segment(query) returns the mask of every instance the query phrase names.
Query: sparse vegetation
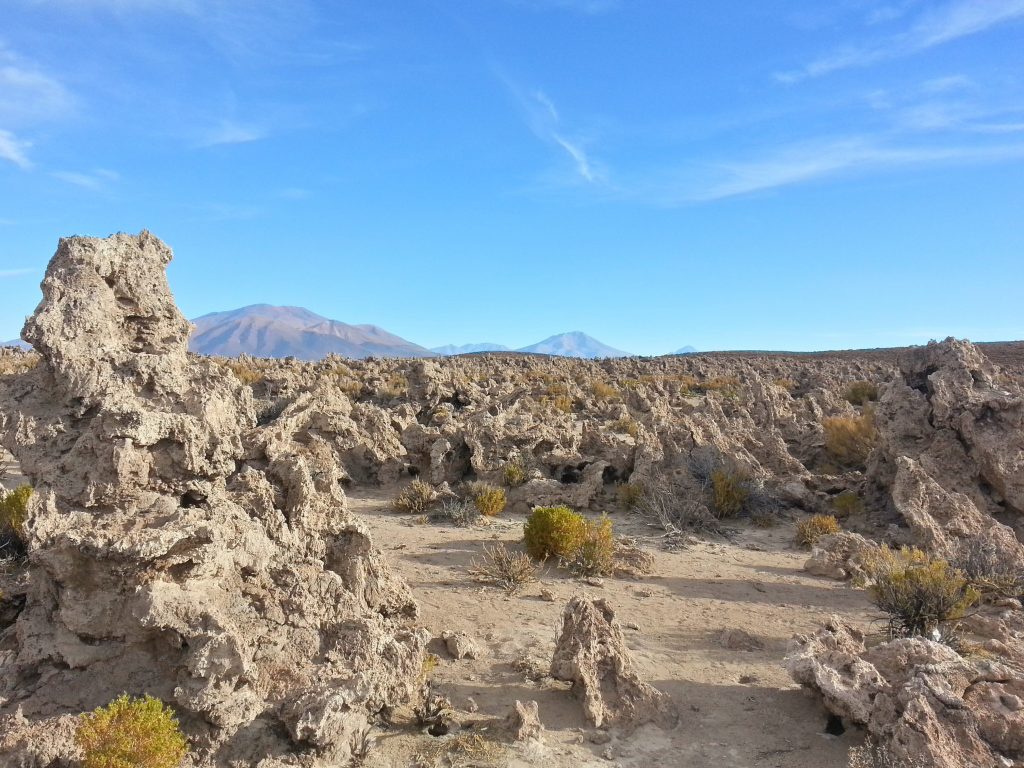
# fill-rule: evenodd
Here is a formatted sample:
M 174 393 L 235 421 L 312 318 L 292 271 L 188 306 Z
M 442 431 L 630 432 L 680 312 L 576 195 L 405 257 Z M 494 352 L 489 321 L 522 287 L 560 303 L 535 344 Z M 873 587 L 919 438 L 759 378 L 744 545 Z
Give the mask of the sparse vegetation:
M 711 484 L 714 512 L 718 518 L 736 517 L 743 511 L 750 495 L 747 475 L 740 470 L 721 467 L 711 472 Z
M 511 488 L 519 487 L 527 480 L 527 472 L 525 467 L 521 460 L 517 458 L 506 462 L 502 469 L 503 480 L 505 485 Z
M 619 504 L 627 509 L 634 509 L 643 500 L 645 492 L 643 485 L 637 482 L 624 482 L 617 485 L 616 489 L 616 493 Z
M 854 405 L 861 406 L 865 405 L 878 399 L 878 390 L 877 385 L 872 382 L 866 381 L 856 381 L 849 384 L 844 391 L 844 396 L 847 401 Z
M 24 541 L 25 535 L 25 525 L 28 503 L 34 490 L 28 485 L 23 485 L 4 494 L 0 491 L 0 536 L 6 531 L 14 535 L 20 541 Z
M 576 550 L 564 561 L 570 571 L 577 576 L 600 576 L 613 574 L 616 569 L 616 544 L 613 534 L 613 525 L 606 515 L 597 520 L 588 520 L 583 538 Z
M 382 398 L 390 400 L 397 399 L 406 396 L 408 389 L 408 379 L 403 375 L 396 373 L 389 377 L 385 384 L 380 390 L 380 394 Z
M 392 503 L 393 508 L 399 511 L 419 514 L 423 514 L 434 501 L 438 495 L 432 486 L 416 478 L 401 491 Z
M 637 421 L 628 416 L 623 416 L 612 423 L 611 428 L 615 431 L 620 433 L 627 434 L 634 438 L 638 437 L 640 428 Z
M 106 706 L 82 715 L 75 734 L 75 740 L 82 753 L 81 768 L 175 768 L 180 765 L 187 751 L 187 743 L 172 712 L 160 700 L 147 695 L 142 698 L 132 698 L 124 694 Z
M 864 509 L 862 501 L 857 493 L 852 491 L 844 491 L 832 499 L 832 505 L 836 518 L 843 519 L 861 513 Z
M 838 521 L 833 515 L 822 515 L 818 514 L 798 523 L 796 527 L 795 538 L 798 546 L 810 549 L 821 537 L 838 533 L 842 530 Z
M 822 423 L 825 436 L 825 448 L 830 455 L 841 464 L 852 467 L 863 467 L 876 443 L 878 436 L 873 410 L 866 408 L 863 413 L 854 417 L 836 417 L 824 419 Z
M 475 504 L 469 500 L 455 499 L 449 498 L 442 502 L 439 510 L 433 515 L 434 519 L 447 521 L 459 527 L 470 527 L 481 521 L 481 515 Z
M 509 550 L 502 542 L 491 547 L 485 546 L 482 560 L 473 560 L 469 571 L 477 581 L 498 586 L 510 595 L 516 594 L 527 584 L 536 581 L 536 566 L 526 553 Z
M 504 509 L 506 505 L 506 494 L 504 490 L 487 484 L 477 484 L 473 491 L 472 500 L 476 508 L 481 515 L 488 517 L 494 516 L 500 514 Z
M 984 600 L 994 600 L 1004 598 L 1024 598 L 1024 569 L 990 540 L 973 537 L 961 542 L 954 564 L 964 575 L 970 584 Z
M 540 560 L 553 556 L 569 561 L 579 549 L 587 535 L 588 527 L 586 517 L 565 506 L 534 508 L 524 526 L 524 535 L 527 551 L 533 557 Z
M 611 400 L 619 397 L 619 392 L 617 388 L 606 382 L 597 380 L 592 383 L 592 393 L 597 400 Z
M 909 762 L 897 759 L 886 746 L 870 741 L 861 746 L 852 748 L 849 753 L 848 768 L 924 768 L 923 764 L 917 761 Z
M 915 548 L 902 548 L 897 551 L 884 546 L 864 561 L 865 569 L 873 583 L 868 587 L 871 597 L 876 606 L 888 615 L 890 637 L 927 635 L 945 623 L 962 617 L 968 608 L 981 597 L 962 572 L 952 567 L 944 560 L 930 559 L 927 554 Z
M 774 380 L 774 385 L 792 394 L 797 388 L 799 383 L 794 380 L 785 378 L 779 378 Z
M 242 384 L 251 386 L 261 382 L 264 378 L 264 373 L 251 364 L 241 359 L 229 359 L 224 361 L 224 366 L 234 374 L 234 375 Z

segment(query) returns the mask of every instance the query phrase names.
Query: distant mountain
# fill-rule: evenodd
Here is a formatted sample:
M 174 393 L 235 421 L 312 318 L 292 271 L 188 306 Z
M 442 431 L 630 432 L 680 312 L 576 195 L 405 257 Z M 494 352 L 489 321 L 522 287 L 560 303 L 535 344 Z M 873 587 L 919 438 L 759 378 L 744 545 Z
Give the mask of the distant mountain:
M 433 357 L 434 353 L 373 325 L 351 325 L 326 318 L 299 307 L 281 307 L 259 304 L 229 311 L 212 313 L 192 320 L 196 327 L 190 341 L 190 349 L 198 353 L 231 357 L 244 354 L 262 357 L 294 357 L 304 360 L 318 360 L 333 352 L 350 358 L 381 357 Z
M 671 354 L 679 355 L 692 354 L 698 352 L 696 348 L 692 346 L 684 346 Z
M 631 356 L 631 354 L 608 346 L 589 336 L 579 331 L 574 331 L 553 336 L 533 345 L 522 348 L 516 351 L 527 353 L 554 355 L 581 358 L 623 357 Z
M 486 343 L 481 343 L 458 345 L 452 345 L 452 344 L 431 348 L 431 351 L 441 355 L 447 356 L 494 351 L 504 352 L 511 351 L 510 348 L 499 344 Z
M 32 346 L 25 342 L 20 339 L 15 339 L 10 341 L 0 343 L 0 347 L 16 347 L 25 350 L 30 350 Z

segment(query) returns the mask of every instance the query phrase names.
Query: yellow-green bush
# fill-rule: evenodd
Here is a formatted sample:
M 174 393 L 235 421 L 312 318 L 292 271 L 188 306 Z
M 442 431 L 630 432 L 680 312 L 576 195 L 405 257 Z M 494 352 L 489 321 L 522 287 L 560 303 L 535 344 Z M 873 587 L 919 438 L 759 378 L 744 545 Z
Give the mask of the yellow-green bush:
M 32 488 L 26 484 L 19 487 L 0 496 L 0 533 L 5 529 L 9 529 L 20 539 L 24 539 L 24 528 L 27 512 L 27 505 L 32 493 Z
M 619 395 L 618 390 L 614 386 L 602 381 L 597 380 L 592 383 L 592 391 L 596 399 L 601 400 L 609 400 L 617 398 Z
M 868 590 L 875 605 L 889 616 L 890 634 L 897 636 L 924 635 L 946 622 L 960 618 L 980 597 L 978 591 L 969 584 L 963 573 L 953 568 L 944 560 L 930 558 L 919 549 L 905 548 L 895 551 L 884 546 L 864 562 L 865 569 L 872 582 Z
M 513 488 L 521 485 L 527 480 L 527 472 L 525 467 L 521 461 L 517 459 L 508 461 L 504 466 L 502 472 L 505 485 Z
M 623 416 L 612 423 L 612 429 L 617 432 L 630 435 L 635 439 L 639 434 L 639 425 L 637 421 L 628 416 Z
M 264 379 L 264 373 L 256 368 L 243 361 L 237 360 L 227 360 L 224 364 L 235 376 L 241 383 L 250 386 L 258 383 Z
M 717 517 L 722 518 L 736 516 L 743 510 L 750 494 L 747 476 L 741 471 L 724 468 L 718 468 L 713 471 L 710 477 L 714 510 Z
M 532 557 L 542 559 L 553 556 L 568 560 L 578 551 L 587 535 L 588 525 L 586 518 L 582 515 L 565 506 L 534 508 L 524 525 L 524 537 L 527 550 Z
M 396 510 L 413 513 L 422 514 L 436 498 L 436 493 L 432 486 L 416 478 L 399 493 L 392 504 Z
M 844 491 L 832 499 L 832 506 L 835 511 L 836 518 L 845 518 L 863 511 L 863 503 L 858 494 L 852 491 Z
M 876 443 L 878 435 L 873 410 L 866 409 L 861 415 L 853 417 L 836 417 L 824 419 L 822 423 L 825 437 L 825 447 L 829 454 L 842 464 L 849 466 L 863 466 Z
M 473 495 L 473 502 L 480 514 L 484 516 L 494 516 L 503 511 L 506 505 L 506 495 L 504 489 L 499 488 L 487 485 L 483 485 L 475 489 Z
M 105 706 L 81 716 L 74 738 L 82 753 L 81 768 L 178 768 L 187 752 L 187 743 L 171 710 L 158 699 L 148 696 L 137 699 L 124 694 Z
M 854 405 L 863 405 L 878 399 L 878 390 L 877 385 L 872 382 L 866 381 L 856 381 L 849 384 L 846 388 L 844 394 L 846 400 Z
M 574 574 L 582 576 L 592 576 L 609 575 L 614 573 L 616 565 L 616 546 L 613 534 L 613 525 L 606 515 L 599 520 L 587 521 L 584 536 L 575 552 L 566 558 L 567 565 Z
M 619 503 L 627 509 L 633 509 L 641 502 L 644 497 L 645 492 L 644 488 L 640 483 L 632 482 L 625 482 L 618 485 L 616 490 Z
M 842 529 L 837 519 L 831 515 L 823 515 L 819 514 L 797 523 L 795 537 L 798 544 L 803 547 L 810 548 L 823 536 L 839 533 Z

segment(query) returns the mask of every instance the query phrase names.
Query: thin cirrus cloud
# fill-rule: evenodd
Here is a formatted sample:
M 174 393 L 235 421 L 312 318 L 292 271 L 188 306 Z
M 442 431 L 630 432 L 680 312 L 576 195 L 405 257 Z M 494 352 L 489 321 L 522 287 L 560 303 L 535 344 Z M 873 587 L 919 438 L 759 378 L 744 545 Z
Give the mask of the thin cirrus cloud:
M 267 138 L 269 133 L 264 127 L 244 124 L 229 120 L 224 120 L 201 136 L 197 143 L 199 147 L 210 147 L 222 145 L 241 144 L 253 142 Z
M 93 191 L 101 191 L 105 189 L 108 183 L 118 181 L 120 177 L 116 172 L 105 169 L 97 169 L 90 173 L 70 171 L 55 171 L 50 173 L 52 177 L 69 184 Z
M 16 269 L 10 269 L 0 270 L 0 279 L 14 278 L 34 273 L 37 270 L 30 268 L 20 268 Z
M 851 45 L 832 54 L 818 59 L 797 70 L 777 73 L 776 79 L 784 83 L 793 83 L 846 69 L 867 66 L 883 61 L 908 56 L 962 38 L 980 33 L 995 27 L 1024 17 L 1024 0 L 955 0 L 919 15 L 907 31 L 877 42 L 863 45 Z
M 27 150 L 31 145 L 29 142 L 18 139 L 14 134 L 7 130 L 0 129 L 0 160 L 5 160 L 24 170 L 30 169 L 32 164 L 27 155 Z

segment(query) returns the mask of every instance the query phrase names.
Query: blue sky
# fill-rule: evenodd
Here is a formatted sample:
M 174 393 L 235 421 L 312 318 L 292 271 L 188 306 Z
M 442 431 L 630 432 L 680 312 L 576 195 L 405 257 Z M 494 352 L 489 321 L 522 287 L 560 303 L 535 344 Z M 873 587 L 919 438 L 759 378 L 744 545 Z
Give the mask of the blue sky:
M 39 299 L 38 283 L 59 236 L 150 229 L 175 249 L 170 282 L 187 316 L 262 302 L 299 305 L 347 323 L 373 322 L 425 346 L 483 341 L 522 346 L 559 331 L 582 329 L 612 346 L 648 355 L 691 344 L 701 349 L 817 349 L 899 345 L 952 335 L 980 340 L 1024 339 L 1024 0 L 727 0 L 701 4 L 666 0 L 110 0 L 5 0 L 0 52 L 0 339 L 14 338 Z

